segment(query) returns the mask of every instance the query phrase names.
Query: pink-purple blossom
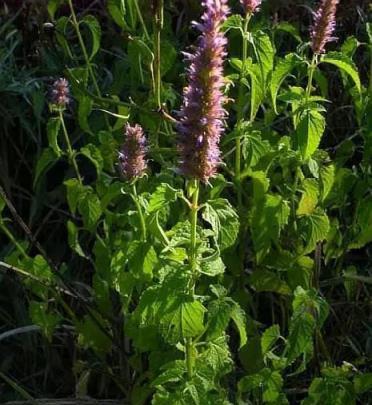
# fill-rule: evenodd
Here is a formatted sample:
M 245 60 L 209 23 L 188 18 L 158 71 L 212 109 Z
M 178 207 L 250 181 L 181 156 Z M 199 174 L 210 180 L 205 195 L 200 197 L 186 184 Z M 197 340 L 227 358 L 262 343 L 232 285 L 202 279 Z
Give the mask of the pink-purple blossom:
M 257 11 L 258 11 L 261 4 L 262 0 L 240 0 L 241 3 L 244 9 L 247 14 L 252 14 Z
M 70 101 L 70 95 L 69 84 L 66 78 L 60 78 L 56 80 L 55 80 L 52 86 L 50 95 L 51 103 L 59 107 L 64 108 Z
M 325 47 L 327 43 L 332 41 L 336 39 L 333 35 L 335 29 L 336 21 L 335 17 L 336 17 L 337 6 L 340 0 L 321 0 L 318 10 L 313 14 L 314 20 L 311 32 L 311 48 L 315 54 L 321 54 L 325 52 Z
M 201 33 L 198 39 L 197 46 L 193 53 L 185 55 L 190 63 L 187 73 L 188 83 L 183 95 L 183 105 L 181 109 L 178 130 L 179 134 L 180 170 L 183 175 L 206 182 L 215 174 L 221 161 L 220 156 L 219 142 L 224 129 L 224 121 L 226 114 L 223 105 L 226 101 L 223 92 L 224 83 L 223 72 L 223 65 L 226 54 L 225 48 L 227 41 L 220 29 L 228 14 L 227 0 L 206 0 L 202 3 L 205 9 L 200 23 L 194 23 Z
M 145 136 L 142 128 L 140 125 L 130 126 L 128 123 L 125 127 L 125 137 L 124 142 L 118 154 L 118 164 L 120 173 L 123 178 L 128 181 L 132 181 L 142 176 L 145 172 L 147 168 L 146 153 L 147 149 Z

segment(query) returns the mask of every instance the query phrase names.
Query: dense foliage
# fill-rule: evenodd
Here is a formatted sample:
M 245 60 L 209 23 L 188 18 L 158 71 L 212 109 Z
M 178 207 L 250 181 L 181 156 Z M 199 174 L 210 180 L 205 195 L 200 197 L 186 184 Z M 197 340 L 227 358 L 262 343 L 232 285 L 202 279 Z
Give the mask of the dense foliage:
M 372 27 L 368 2 L 328 0 L 307 3 L 248 0 L 198 0 L 6 1 L 0 5 L 0 297 L 0 403 L 16 399 L 75 397 L 119 398 L 130 404 L 304 404 L 368 404 L 372 393 L 372 325 L 371 321 L 372 243 Z

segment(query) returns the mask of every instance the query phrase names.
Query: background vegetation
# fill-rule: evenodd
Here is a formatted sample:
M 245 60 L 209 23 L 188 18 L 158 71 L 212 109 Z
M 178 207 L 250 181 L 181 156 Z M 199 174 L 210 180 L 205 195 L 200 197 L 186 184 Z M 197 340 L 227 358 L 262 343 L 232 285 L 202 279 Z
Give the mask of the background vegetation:
M 202 11 L 199 0 L 165 0 L 163 8 L 161 0 L 45 1 L 4 0 L 0 6 L 0 403 L 18 399 L 80 397 L 123 399 L 132 404 L 252 403 L 371 404 L 372 374 L 372 100 L 372 48 L 371 5 L 365 0 L 341 1 L 337 14 L 337 41 L 328 45 L 328 63 L 320 63 L 308 88 L 309 35 L 314 1 L 266 0 L 250 21 L 249 64 L 242 62 L 242 10 L 238 1 L 230 1 L 233 16 L 224 24 L 229 43 L 225 74 L 228 78 L 227 95 L 236 101 L 226 104 L 230 114 L 221 146 L 225 163 L 210 187 L 202 186 L 201 197 L 205 206 L 199 216 L 201 245 L 221 252 L 221 257 L 203 266 L 196 290 L 200 300 L 193 301 L 191 326 L 164 332 L 171 321 L 167 314 L 152 314 L 158 296 L 170 299 L 182 282 L 169 280 L 170 262 L 182 274 L 188 253 L 183 241 L 189 238 L 187 196 L 184 179 L 173 170 L 177 165 L 175 118 L 182 102 L 182 90 L 186 83 L 182 51 L 188 50 L 198 37 L 190 22 L 199 19 Z M 136 194 L 119 176 L 116 163 L 126 121 L 142 124 L 149 143 L 149 173 L 137 182 Z M 72 101 L 63 113 L 49 108 L 50 87 L 59 76 L 70 81 Z M 183 357 L 190 336 L 198 342 L 194 376 L 187 378 Z M 239 137 L 243 150 L 241 178 L 234 177 L 234 144 Z M 138 210 L 146 217 L 147 235 L 141 235 Z M 151 291 L 157 296 L 149 304 L 143 291 Z M 304 110 L 310 123 L 300 126 Z M 306 143 L 292 144 L 296 135 Z M 239 114 L 246 116 L 238 126 Z

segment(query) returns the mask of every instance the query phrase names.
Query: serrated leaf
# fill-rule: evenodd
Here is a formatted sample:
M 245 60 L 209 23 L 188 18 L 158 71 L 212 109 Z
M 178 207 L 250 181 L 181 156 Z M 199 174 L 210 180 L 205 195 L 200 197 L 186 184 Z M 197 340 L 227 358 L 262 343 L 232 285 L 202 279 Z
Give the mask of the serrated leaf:
M 313 110 L 306 110 L 300 114 L 298 124 L 296 130 L 296 140 L 297 146 L 300 151 L 303 158 L 305 160 L 312 156 L 318 147 L 320 143 L 320 141 L 325 129 L 325 120 L 323 116 L 317 111 Z
M 305 179 L 302 185 L 303 193 L 297 209 L 296 214 L 299 216 L 305 215 L 309 215 L 313 213 L 316 207 L 318 202 L 319 190 L 318 182 L 314 179 Z
M 234 14 L 230 16 L 229 16 L 223 24 L 222 29 L 226 34 L 229 30 L 234 29 L 242 30 L 243 24 L 243 20 L 240 14 Z
M 206 311 L 205 307 L 198 301 L 189 301 L 185 298 L 181 298 L 170 308 L 169 312 L 165 313 L 161 321 L 163 326 L 162 333 L 165 339 L 169 342 L 174 344 L 178 342 L 182 342 L 184 339 L 198 336 L 204 331 L 204 314 Z
M 266 83 L 266 79 L 269 73 L 273 70 L 274 56 L 274 49 L 270 37 L 265 33 L 261 31 L 256 32 L 253 38 L 255 53 L 258 63 L 260 67 L 261 73 L 265 83 Z
M 279 325 L 272 325 L 272 326 L 266 329 L 263 334 L 261 338 L 261 342 L 262 352 L 264 355 L 271 350 L 273 346 L 280 337 L 280 329 Z
M 157 187 L 154 193 L 152 193 L 150 198 L 148 202 L 147 213 L 151 214 L 161 209 L 165 206 L 172 202 L 176 201 L 181 192 L 180 190 L 176 190 L 166 183 L 163 183 Z
M 128 254 L 128 265 L 130 273 L 136 278 L 142 281 L 148 281 L 152 279 L 153 272 L 158 262 L 158 258 L 156 252 L 154 248 L 151 243 L 138 241 L 133 241 L 129 246 L 127 254 Z
M 206 203 L 202 215 L 204 220 L 210 224 L 216 235 L 219 246 L 221 251 L 230 247 L 233 246 L 237 238 L 239 231 L 239 218 L 237 214 L 234 210 L 229 201 L 221 198 L 215 200 L 211 200 Z
M 268 194 L 260 203 L 255 205 L 252 211 L 251 225 L 252 237 L 254 247 L 257 260 L 258 263 L 262 261 L 263 257 L 267 254 L 270 249 L 272 242 L 278 242 L 281 231 L 287 223 L 290 211 L 288 204 L 280 196 Z
M 78 120 L 80 128 L 86 132 L 90 134 L 92 134 L 92 132 L 90 128 L 88 118 L 91 113 L 93 105 L 93 100 L 88 96 L 81 96 L 78 101 Z
M 220 257 L 216 257 L 211 260 L 205 260 L 201 262 L 199 271 L 203 274 L 213 277 L 224 273 L 225 269 L 225 265 Z
M 327 197 L 331 191 L 335 181 L 335 167 L 332 163 L 331 165 L 321 167 L 319 174 L 320 180 L 320 191 L 321 201 L 324 201 Z
M 97 195 L 91 192 L 84 195 L 83 199 L 78 201 L 78 207 L 79 211 L 82 216 L 84 225 L 86 229 L 90 231 L 94 231 L 98 221 L 101 217 L 102 213 L 101 203 Z
M 249 278 L 249 282 L 252 287 L 258 292 L 262 292 L 266 291 L 275 292 L 279 294 L 286 295 L 291 295 L 291 290 L 285 281 L 281 280 L 279 276 L 273 272 L 263 269 L 257 269 Z
M 67 196 L 67 200 L 70 210 L 75 215 L 78 204 L 79 201 L 84 198 L 85 195 L 91 191 L 90 187 L 86 187 L 80 184 L 80 182 L 76 179 L 70 179 L 63 182 L 66 187 Z
M 303 239 L 306 243 L 303 254 L 307 254 L 311 252 L 315 249 L 317 243 L 322 241 L 326 239 L 330 228 L 329 220 L 327 215 L 320 211 L 317 211 L 312 214 L 308 216 L 304 217 L 300 220 L 300 229 Z
M 259 131 L 250 131 L 244 133 L 242 153 L 244 158 L 246 167 L 254 167 L 265 154 L 267 154 L 270 149 L 270 145 L 268 141 L 262 140 L 261 135 Z
M 357 69 L 351 58 L 342 53 L 336 52 L 330 52 L 324 56 L 321 60 L 322 63 L 326 63 L 331 64 L 339 68 L 343 72 L 347 74 L 353 81 L 359 93 L 361 93 L 361 84 L 359 74 Z
M 91 144 L 87 144 L 82 148 L 81 149 L 79 153 L 81 154 L 90 160 L 96 168 L 97 175 L 99 178 L 102 172 L 104 163 L 103 158 L 100 151 L 95 145 Z
M 236 303 L 234 304 L 232 308 L 231 317 L 237 328 L 239 333 L 240 339 L 240 343 L 239 348 L 242 348 L 247 342 L 246 321 L 246 317 L 245 313 L 241 307 Z
M 372 391 L 372 373 L 366 373 L 359 375 L 355 376 L 354 381 L 354 386 L 356 393 L 361 394 L 367 392 Z
M 68 241 L 70 248 L 80 256 L 86 258 L 88 258 L 87 257 L 82 248 L 79 241 L 79 231 L 75 224 L 71 221 L 68 221 L 67 223 L 68 237 Z
M 96 352 L 101 355 L 110 351 L 111 347 L 111 342 L 110 338 L 106 335 L 92 318 L 86 315 L 83 320 L 79 321 L 76 326 L 75 324 L 76 329 L 79 334 L 78 339 L 79 345 L 86 348 L 91 348 Z M 105 323 L 98 314 L 95 314 L 95 318 L 101 325 L 105 325 Z
M 86 15 L 80 22 L 79 24 L 86 24 L 88 27 L 90 31 L 92 38 L 92 46 L 90 52 L 89 59 L 92 60 L 95 55 L 98 51 L 100 47 L 101 37 L 101 28 L 99 23 L 97 19 L 92 15 Z
M 356 213 L 356 223 L 358 227 L 358 233 L 352 242 L 349 246 L 350 249 L 359 249 L 372 241 L 372 197 L 368 197 L 359 202 L 358 207 Z
M 285 58 L 279 61 L 272 74 L 270 84 L 270 88 L 271 100 L 275 111 L 277 114 L 277 107 L 276 103 L 277 95 L 282 84 L 285 79 L 293 70 L 296 66 L 300 64 L 300 61 L 297 55 L 293 54 L 288 54 Z

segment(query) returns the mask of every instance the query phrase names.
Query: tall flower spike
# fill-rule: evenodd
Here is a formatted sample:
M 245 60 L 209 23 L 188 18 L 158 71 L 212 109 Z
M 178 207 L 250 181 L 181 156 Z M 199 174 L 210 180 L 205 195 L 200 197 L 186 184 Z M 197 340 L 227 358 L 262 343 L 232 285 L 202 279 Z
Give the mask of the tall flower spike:
M 198 39 L 197 46 L 193 54 L 184 54 L 190 63 L 187 73 L 188 79 L 188 86 L 184 89 L 183 100 L 183 105 L 179 114 L 180 118 L 178 128 L 179 136 L 180 170 L 183 175 L 206 182 L 215 174 L 220 163 L 220 153 L 219 146 L 220 138 L 224 130 L 224 121 L 226 114 L 223 105 L 226 100 L 221 91 L 224 85 L 223 72 L 223 62 L 226 55 L 225 48 L 227 41 L 221 31 L 221 27 L 228 14 L 227 0 L 206 0 L 202 3 L 205 9 L 201 23 L 194 23 L 201 33 Z
M 70 95 L 69 84 L 66 78 L 59 78 L 54 82 L 52 86 L 50 100 L 51 98 L 51 103 L 59 107 L 64 108 L 70 101 Z
M 332 36 L 334 32 L 336 23 L 335 17 L 339 0 L 321 0 L 319 7 L 317 11 L 313 13 L 314 20 L 311 32 L 311 48 L 315 54 L 321 54 L 325 52 L 325 47 L 327 43 L 338 39 Z
M 261 5 L 262 0 L 240 0 L 241 3 L 244 9 L 247 14 L 252 14 L 257 11 L 259 10 L 259 6 Z
M 146 144 L 146 139 L 142 127 L 137 124 L 133 127 L 126 123 L 125 130 L 125 139 L 118 156 L 118 164 L 120 173 L 125 180 L 132 181 L 142 176 L 147 168 L 146 153 L 147 149 Z

